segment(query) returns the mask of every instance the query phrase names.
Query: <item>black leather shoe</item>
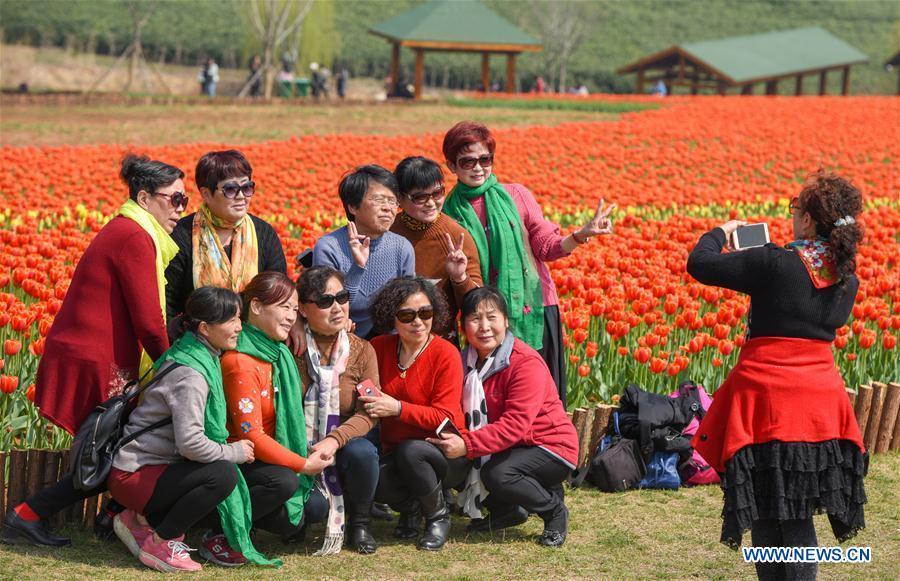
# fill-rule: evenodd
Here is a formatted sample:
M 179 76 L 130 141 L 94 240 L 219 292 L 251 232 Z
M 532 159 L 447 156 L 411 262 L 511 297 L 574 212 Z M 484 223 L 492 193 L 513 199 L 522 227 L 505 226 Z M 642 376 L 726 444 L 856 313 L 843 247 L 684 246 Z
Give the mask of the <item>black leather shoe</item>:
M 346 533 L 345 544 L 350 548 L 361 554 L 372 554 L 376 552 L 377 548 L 377 544 L 370 532 L 368 527 L 371 517 L 372 503 L 350 503 L 349 512 L 348 524 Z
M 544 530 L 538 541 L 540 545 L 548 547 L 560 547 L 565 541 L 567 536 L 568 518 L 568 511 L 565 505 L 560 503 L 559 507 L 550 513 L 540 514 L 544 521 Z
M 2 535 L 0 535 L 0 541 L 9 544 L 29 543 L 36 546 L 59 547 L 71 545 L 71 538 L 53 536 L 45 529 L 41 521 L 26 521 L 17 514 L 14 509 L 10 509 L 6 514 L 4 519 Z
M 110 540 L 114 537 L 113 524 L 113 517 L 117 514 L 123 511 L 125 507 L 121 505 L 113 499 L 110 499 L 103 503 L 93 525 L 93 531 L 96 538 L 102 540 Z
M 301 543 L 305 542 L 306 536 L 307 527 L 305 523 L 302 523 L 301 526 L 297 527 L 295 532 L 283 535 L 280 538 L 282 543 L 284 544 Z
M 528 519 L 528 513 L 523 508 L 516 506 L 513 510 L 498 514 L 491 512 L 487 518 L 473 519 L 468 525 L 467 530 L 471 532 L 489 532 L 517 526 L 525 523 Z
M 391 522 L 394 518 L 389 505 L 382 503 L 372 503 L 372 507 L 370 513 L 371 517 L 376 519 Z
M 449 510 L 445 501 L 443 490 L 440 483 L 427 495 L 420 498 L 422 513 L 426 521 L 424 533 L 416 546 L 421 550 L 440 551 L 448 539 L 451 523 Z
M 399 513 L 398 523 L 394 530 L 394 537 L 399 539 L 410 540 L 415 539 L 419 536 L 422 525 L 421 512 L 421 506 L 418 499 L 410 498 L 405 502 L 394 507 Z

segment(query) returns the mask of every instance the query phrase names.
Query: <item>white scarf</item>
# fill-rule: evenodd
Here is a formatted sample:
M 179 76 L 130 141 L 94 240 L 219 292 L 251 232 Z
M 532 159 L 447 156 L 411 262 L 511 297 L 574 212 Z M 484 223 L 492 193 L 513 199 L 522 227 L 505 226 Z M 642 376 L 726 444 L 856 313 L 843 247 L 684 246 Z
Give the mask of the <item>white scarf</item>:
M 307 359 L 309 375 L 312 383 L 307 389 L 303 405 L 306 424 L 308 445 L 312 445 L 322 440 L 327 434 L 340 425 L 340 391 L 339 382 L 341 374 L 345 371 L 349 356 L 349 338 L 346 332 L 342 330 L 336 340 L 330 365 L 326 366 L 321 363 L 322 356 L 308 325 L 306 325 Z M 326 535 L 322 548 L 313 555 L 318 556 L 340 553 L 344 538 L 345 514 L 342 487 L 336 468 L 332 465 L 328 467 L 317 477 L 316 482 L 329 504 L 329 511 L 326 527 Z
M 494 358 L 493 354 L 487 358 L 480 370 L 476 369 L 477 353 L 475 349 L 468 347 L 466 355 L 466 375 L 463 390 L 462 405 L 466 420 L 466 430 L 475 431 L 488 425 L 488 413 L 483 384 L 484 377 L 490 369 Z M 484 501 L 489 494 L 481 480 L 480 471 L 483 465 L 490 459 L 490 455 L 475 458 L 466 479 L 465 486 L 458 496 L 458 503 L 466 515 L 472 518 L 482 518 L 481 510 Z

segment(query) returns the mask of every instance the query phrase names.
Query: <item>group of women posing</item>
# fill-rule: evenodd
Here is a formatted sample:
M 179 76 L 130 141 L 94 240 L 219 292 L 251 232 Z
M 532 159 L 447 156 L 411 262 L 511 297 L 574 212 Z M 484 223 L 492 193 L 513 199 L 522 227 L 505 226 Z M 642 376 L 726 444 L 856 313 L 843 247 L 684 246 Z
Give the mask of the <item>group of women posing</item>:
M 501 184 L 492 173 L 496 143 L 486 126 L 464 121 L 445 134 L 442 153 L 458 183 L 447 193 L 440 165 L 423 157 L 405 158 L 393 172 L 372 164 L 345 174 L 338 190 L 349 224 L 320 238 L 297 282 L 288 279 L 282 246 L 272 226 L 247 212 L 256 188 L 249 162 L 237 151 L 212 152 L 199 159 L 194 178 L 203 202 L 197 212 L 178 220 L 188 203 L 181 169 L 130 155 L 122 166 L 130 197 L 87 248 L 48 336 L 37 376 L 36 401 L 42 414 L 73 434 L 90 410 L 151 369 L 158 375 L 130 417 L 125 434 L 153 427 L 119 449 L 107 485 L 112 497 L 101 515 L 142 563 L 162 571 L 198 570 L 184 539 L 189 528 L 203 527 L 200 556 L 223 566 L 275 563 L 254 548 L 252 532 L 266 530 L 288 542 L 303 539 L 309 524 L 325 523 L 321 554 L 337 553 L 344 545 L 364 554 L 377 551 L 369 526 L 374 503 L 385 503 L 400 514 L 394 534 L 426 550 L 441 550 L 449 536 L 452 493 L 474 532 L 520 525 L 536 513 L 545 523 L 538 543 L 557 548 L 567 539 L 568 517 L 562 484 L 578 460 L 578 438 L 565 412 L 565 360 L 556 290 L 545 263 L 566 255 L 595 236 L 611 233 L 610 208 L 601 203 L 591 221 L 567 236 L 544 218 L 532 194 L 519 184 Z M 717 395 L 693 443 L 723 477 L 725 504 L 722 541 L 736 547 L 748 529 L 755 545 L 816 544 L 811 514 L 828 511 L 838 538 L 847 539 L 863 527 L 865 451 L 828 347 L 836 329 L 846 322 L 858 285 L 854 272 L 862 201 L 858 190 L 841 177 L 819 171 L 791 204 L 796 241 L 783 249 L 771 245 L 742 252 L 720 253 L 738 222 L 729 222 L 703 236 L 690 256 L 687 271 L 700 281 L 750 294 L 753 317 L 739 363 Z M 7 511 L 0 539 L 58 547 L 70 541 L 46 530 L 43 520 L 73 502 L 107 489 L 78 490 L 68 476 Z M 757 568 L 761 577 L 809 576 L 809 567 L 765 564 Z

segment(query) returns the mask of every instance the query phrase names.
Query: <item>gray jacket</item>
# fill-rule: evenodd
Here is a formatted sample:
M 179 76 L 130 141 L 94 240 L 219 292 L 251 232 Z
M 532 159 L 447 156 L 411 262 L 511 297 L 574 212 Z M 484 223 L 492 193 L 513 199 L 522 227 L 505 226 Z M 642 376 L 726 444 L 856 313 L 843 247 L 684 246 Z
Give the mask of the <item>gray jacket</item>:
M 225 460 L 234 463 L 242 463 L 247 460 L 241 443 L 219 444 L 207 438 L 204 431 L 205 411 L 209 387 L 205 378 L 197 371 L 185 365 L 173 370 L 143 393 L 140 402 L 130 415 L 128 423 L 123 430 L 125 436 L 171 415 L 172 423 L 154 429 L 129 442 L 119 450 L 113 462 L 113 467 L 128 472 L 133 472 L 146 465 L 169 464 L 187 460 L 203 463 Z M 221 353 L 199 337 L 198 338 L 217 358 Z M 166 362 L 160 370 L 172 366 L 173 362 Z

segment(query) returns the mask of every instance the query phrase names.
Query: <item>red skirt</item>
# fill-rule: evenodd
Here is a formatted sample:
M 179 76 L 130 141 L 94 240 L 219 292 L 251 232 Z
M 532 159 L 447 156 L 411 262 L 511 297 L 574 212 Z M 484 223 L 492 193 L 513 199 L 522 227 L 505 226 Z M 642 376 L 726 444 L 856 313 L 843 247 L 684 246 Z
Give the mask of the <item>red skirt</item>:
M 746 446 L 774 441 L 815 443 L 831 440 L 847 440 L 858 446 L 861 452 L 865 452 L 862 436 L 841 377 L 835 365 L 830 342 L 797 338 L 763 337 L 747 341 L 740 353 L 738 362 L 714 396 L 712 404 L 692 441 L 693 446 L 719 473 L 725 472 L 726 463 L 738 451 Z
M 108 488 L 113 498 L 121 504 L 139 514 L 143 514 L 143 510 L 155 490 L 158 481 L 169 465 L 164 463 L 163 465 L 151 465 L 143 466 L 134 472 L 129 472 L 115 468 L 111 469 L 107 482 Z

